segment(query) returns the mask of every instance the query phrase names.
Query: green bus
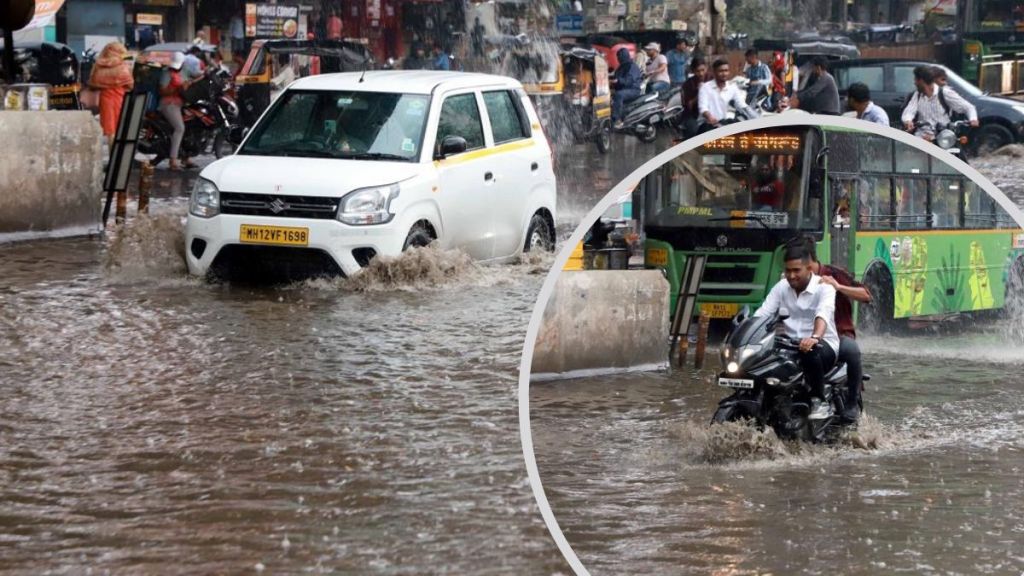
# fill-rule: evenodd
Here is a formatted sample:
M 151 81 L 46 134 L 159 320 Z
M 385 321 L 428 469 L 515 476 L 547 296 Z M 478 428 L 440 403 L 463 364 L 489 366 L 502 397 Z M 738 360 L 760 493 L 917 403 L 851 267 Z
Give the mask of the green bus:
M 745 303 L 757 307 L 781 276 L 783 244 L 799 234 L 815 238 L 820 261 L 848 269 L 873 292 L 874 300 L 859 311 L 860 321 L 885 325 L 909 318 L 944 317 L 965 312 L 1002 309 L 1017 283 L 1007 280 L 1024 276 L 1024 233 L 1001 207 L 982 189 L 947 164 L 911 146 L 871 133 L 814 126 L 792 126 L 750 131 L 718 139 L 680 155 L 645 177 L 635 189 L 633 203 L 644 234 L 644 267 L 664 269 L 671 284 L 673 312 L 686 259 L 695 254 L 706 254 L 706 263 L 697 299 L 699 309 L 712 318 L 731 318 Z
M 1001 95 L 1024 94 L 1024 4 L 1019 0 L 960 0 L 958 19 L 961 27 L 960 31 L 959 74 L 986 92 Z

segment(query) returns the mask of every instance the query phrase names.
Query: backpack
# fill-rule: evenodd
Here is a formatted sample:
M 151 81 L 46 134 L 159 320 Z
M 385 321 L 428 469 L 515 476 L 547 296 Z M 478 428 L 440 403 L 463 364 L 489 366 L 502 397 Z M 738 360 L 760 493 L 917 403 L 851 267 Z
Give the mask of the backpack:
M 952 118 L 952 112 L 944 95 L 945 88 L 941 87 L 938 91 L 938 97 L 940 104 L 948 117 Z M 908 106 L 915 95 L 919 93 L 916 89 L 908 94 L 904 101 L 900 111 L 900 117 Z

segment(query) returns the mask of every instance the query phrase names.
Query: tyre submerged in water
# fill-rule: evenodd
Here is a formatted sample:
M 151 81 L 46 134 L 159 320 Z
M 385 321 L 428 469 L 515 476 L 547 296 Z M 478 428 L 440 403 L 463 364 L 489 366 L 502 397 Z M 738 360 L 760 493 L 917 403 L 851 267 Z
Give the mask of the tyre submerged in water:
M 436 243 L 442 249 L 460 249 L 478 261 L 503 261 L 530 250 L 554 248 L 556 188 L 551 151 L 531 103 L 517 80 L 496 76 L 445 72 L 382 71 L 313 76 L 292 83 L 248 134 L 235 155 L 216 161 L 201 172 L 192 192 L 185 232 L 189 273 L 201 276 L 236 266 L 251 271 L 254 266 L 284 269 L 288 275 L 355 275 L 377 256 L 397 256 L 407 248 Z

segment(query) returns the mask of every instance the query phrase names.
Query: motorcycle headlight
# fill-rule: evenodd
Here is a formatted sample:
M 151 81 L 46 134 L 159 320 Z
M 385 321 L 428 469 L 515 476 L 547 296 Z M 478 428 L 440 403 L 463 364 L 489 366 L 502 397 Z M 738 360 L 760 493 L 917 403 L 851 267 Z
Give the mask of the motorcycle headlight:
M 944 149 L 948 149 L 954 147 L 957 142 L 957 138 L 954 132 L 948 129 L 944 129 L 937 134 L 935 142 L 938 146 Z
M 759 344 L 753 344 L 742 347 L 738 351 L 738 360 L 741 365 L 748 359 L 752 356 L 758 353 L 762 350 L 762 346 Z
M 219 191 L 214 183 L 203 178 L 197 178 L 191 194 L 189 211 L 192 215 L 204 218 L 208 218 L 219 214 Z
M 337 219 L 347 224 L 354 225 L 367 225 L 388 223 L 394 216 L 390 211 L 391 201 L 399 195 L 400 189 L 398 184 L 360 189 L 351 192 L 342 198 L 339 208 Z
M 727 372 L 732 373 L 737 373 L 739 370 L 739 365 L 737 362 L 733 361 L 727 364 L 726 368 Z

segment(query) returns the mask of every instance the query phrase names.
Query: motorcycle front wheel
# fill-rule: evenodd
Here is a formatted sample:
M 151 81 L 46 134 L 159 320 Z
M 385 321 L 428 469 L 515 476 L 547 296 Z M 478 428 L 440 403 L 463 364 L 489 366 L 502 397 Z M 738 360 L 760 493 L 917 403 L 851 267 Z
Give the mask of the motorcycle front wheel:
M 657 127 L 653 125 L 649 126 L 647 130 L 642 132 L 637 132 L 637 137 L 641 142 L 646 143 L 650 143 L 654 142 L 657 138 Z

